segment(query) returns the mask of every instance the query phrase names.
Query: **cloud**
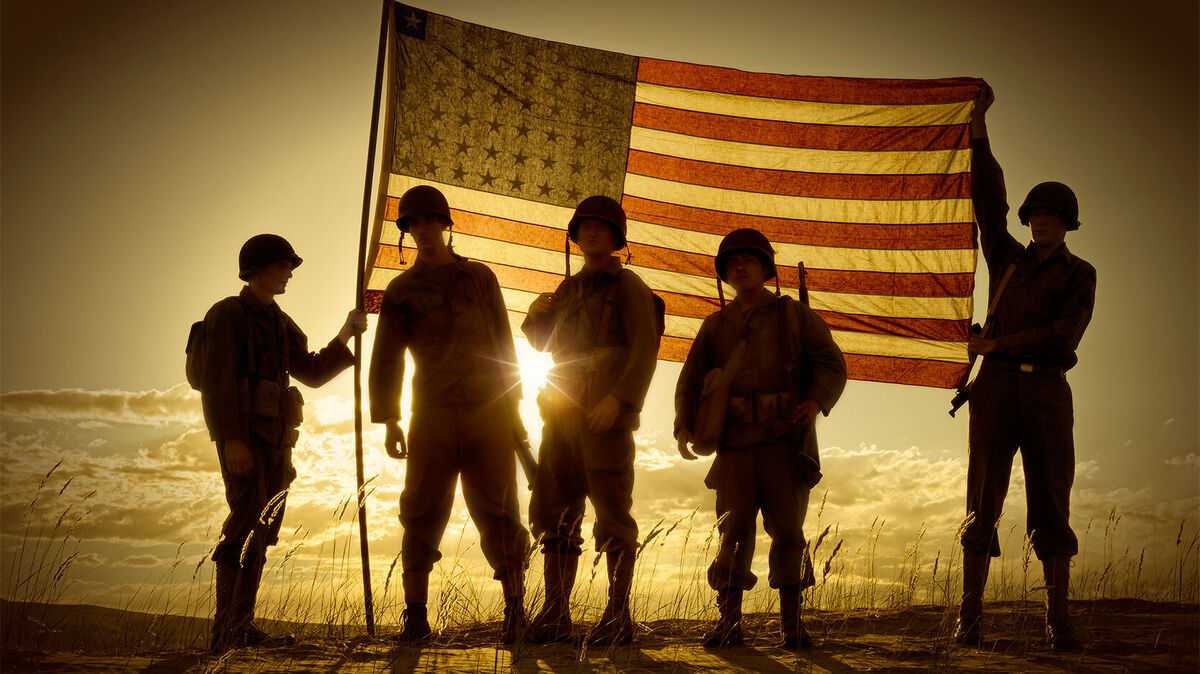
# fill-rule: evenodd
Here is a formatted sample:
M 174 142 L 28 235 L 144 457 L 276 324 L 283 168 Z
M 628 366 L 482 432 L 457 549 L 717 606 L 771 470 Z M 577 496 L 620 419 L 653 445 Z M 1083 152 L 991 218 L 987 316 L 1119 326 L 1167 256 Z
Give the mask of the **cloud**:
M 150 554 L 144 554 L 142 555 L 135 555 L 129 556 L 115 563 L 114 566 L 121 567 L 146 568 L 151 568 L 164 566 L 170 561 Z
M 198 395 L 184 383 L 164 391 L 154 390 L 135 392 L 112 390 L 91 391 L 76 389 L 22 391 L 0 394 L 0 414 L 26 419 L 63 421 L 70 420 L 123 423 L 146 425 L 193 424 L 202 422 L 202 413 Z
M 1200 470 L 1200 456 L 1196 453 L 1190 453 L 1186 455 L 1171 457 L 1165 460 L 1164 463 L 1169 466 L 1189 468 L 1192 470 Z

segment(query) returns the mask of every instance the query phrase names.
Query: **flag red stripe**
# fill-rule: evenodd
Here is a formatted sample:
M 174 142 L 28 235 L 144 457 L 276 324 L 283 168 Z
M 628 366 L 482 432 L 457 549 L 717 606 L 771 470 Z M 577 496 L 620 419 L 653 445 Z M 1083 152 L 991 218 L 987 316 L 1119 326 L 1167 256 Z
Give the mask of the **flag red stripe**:
M 930 360 L 926 360 L 845 353 L 848 377 L 852 379 L 892 383 L 908 384 L 942 388 L 954 388 L 961 380 L 966 364 Z
M 635 102 L 633 113 L 633 126 L 720 140 L 799 148 L 848 151 L 925 151 L 965 149 L 970 147 L 970 130 L 968 124 L 920 127 L 858 127 L 800 123 L 743 118 L 666 107 Z
M 969 321 L 961 320 L 905 318 L 901 319 L 816 310 L 832 330 L 854 331 L 875 334 L 892 334 L 900 336 L 941 341 L 966 341 Z M 503 287 L 538 293 L 553 292 L 562 280 L 562 275 L 487 262 L 497 277 L 499 284 Z M 667 315 L 704 319 L 721 307 L 716 299 L 659 290 L 654 290 L 664 301 Z M 376 268 L 401 269 L 397 247 L 385 244 L 380 246 L 375 265 Z M 410 265 L 416 258 L 415 249 L 405 246 L 405 258 Z M 781 285 L 794 288 L 795 284 L 786 284 L 781 278 Z M 816 272 L 809 270 L 810 277 Z M 378 311 L 377 305 L 372 311 Z
M 918 297 L 962 297 L 970 294 L 973 281 L 972 274 L 945 274 L 866 272 L 810 268 L 806 277 L 807 286 L 810 290 L 842 293 Z M 452 209 L 455 232 L 558 252 L 562 250 L 566 234 L 563 230 L 485 215 Z M 631 242 L 629 248 L 634 263 L 641 266 L 668 271 L 715 278 L 714 256 Z M 777 269 L 781 285 L 791 288 L 799 287 L 798 268 L 788 265 Z M 399 268 L 399 256 L 378 259 L 375 266 Z M 396 248 L 380 244 L 380 256 L 388 248 Z
M 974 223 L 904 225 L 853 224 L 787 219 L 711 210 L 674 204 L 625 195 L 622 199 L 622 206 L 630 219 L 691 231 L 699 231 L 722 236 L 738 228 L 754 228 L 765 234 L 771 241 L 806 245 L 874 249 L 904 250 L 971 249 L 975 247 Z
M 699 90 L 782 99 L 832 103 L 909 105 L 955 103 L 970 100 L 978 89 L 980 80 L 969 78 L 952 78 L 923 80 L 817 77 L 747 72 L 735 69 L 645 58 L 639 58 L 637 82 Z
M 723 236 L 735 229 L 747 227 L 761 230 L 771 241 L 807 245 L 896 250 L 974 249 L 974 223 L 948 223 L 913 225 L 850 224 L 766 217 L 691 207 L 624 195 L 621 203 L 630 219 L 691 231 L 697 231 Z M 398 214 L 398 197 L 387 197 L 384 218 L 394 222 Z
M 867 315 L 841 313 L 821 310 L 816 311 L 832 330 L 849 331 L 906 337 L 939 341 L 968 341 L 969 320 L 927 319 L 918 319 L 914 318 L 898 319 Z
M 962 199 L 970 198 L 970 174 L 861 175 L 818 173 L 754 168 L 680 158 L 630 149 L 626 170 L 630 173 L 690 184 L 733 190 L 781 195 L 836 199 L 883 200 Z

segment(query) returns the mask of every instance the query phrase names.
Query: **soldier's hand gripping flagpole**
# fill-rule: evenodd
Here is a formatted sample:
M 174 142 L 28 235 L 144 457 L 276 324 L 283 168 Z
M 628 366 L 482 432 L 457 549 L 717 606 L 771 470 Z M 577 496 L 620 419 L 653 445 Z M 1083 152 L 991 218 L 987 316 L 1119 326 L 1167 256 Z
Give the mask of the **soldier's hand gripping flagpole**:
M 370 120 L 370 129 L 359 244 L 356 272 L 356 307 L 361 310 L 364 306 L 366 254 L 376 148 L 381 95 L 390 15 L 394 0 L 383 0 L 372 108 Z M 362 389 L 361 382 L 362 360 L 362 339 L 361 334 L 354 336 L 354 414 L 357 502 L 364 595 L 365 618 L 368 636 L 375 637 L 373 600 L 371 585 L 366 510 L 366 500 L 362 432 Z

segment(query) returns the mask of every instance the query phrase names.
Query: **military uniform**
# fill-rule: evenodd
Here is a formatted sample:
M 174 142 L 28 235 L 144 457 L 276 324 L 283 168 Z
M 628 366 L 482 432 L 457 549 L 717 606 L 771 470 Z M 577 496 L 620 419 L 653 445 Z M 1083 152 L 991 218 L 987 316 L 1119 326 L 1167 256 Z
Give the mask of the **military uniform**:
M 369 375 L 371 421 L 378 423 L 400 418 L 399 399 L 404 372 L 404 349 L 411 349 L 416 366 L 405 485 L 400 502 L 400 520 L 404 530 L 401 555 L 406 602 L 427 602 L 428 575 L 441 555 L 438 549 L 452 510 L 456 482 L 461 473 L 465 502 L 480 533 L 482 551 L 501 583 L 506 599 L 523 595 L 523 577 L 529 542 L 520 520 L 516 481 L 515 435 L 509 408 L 520 396 L 519 372 L 505 306 L 495 276 L 485 265 L 455 255 L 452 263 L 434 267 L 420 260 L 390 283 L 384 294 Z
M 633 432 L 638 426 L 641 409 L 656 365 L 658 341 L 653 299 L 645 283 L 613 257 L 604 268 L 582 271 L 563 281 L 554 293 L 554 312 L 529 314 L 521 327 L 534 348 L 552 353 L 555 363 L 538 403 L 545 421 L 539 453 L 540 464 L 530 506 L 531 526 L 545 553 L 581 555 L 581 522 L 587 497 L 596 509 L 595 537 L 598 550 L 622 554 L 631 569 L 637 546 L 638 527 L 631 515 L 634 449 Z M 596 434 L 588 431 L 588 413 L 608 395 L 621 402 L 621 410 L 611 430 Z
M 710 585 L 719 592 L 733 589 L 750 590 L 758 579 L 751 571 L 758 511 L 762 511 L 765 529 L 772 539 L 768 581 L 771 588 L 803 588 L 813 585 L 813 574 L 802 529 L 810 490 L 821 477 L 815 430 L 811 426 L 798 438 L 790 416 L 799 403 L 812 398 L 827 415 L 839 398 L 846 382 L 846 364 L 824 321 L 806 305 L 763 291 L 758 302 L 747 310 L 738 299 L 705 319 L 683 365 L 676 389 L 676 431 L 692 430 L 706 374 L 715 368 L 723 368 L 744 333 L 748 341 L 743 360 L 732 380 L 730 406 L 723 438 L 705 482 L 717 495 L 720 541 L 717 555 L 707 571 Z M 783 344 L 782 322 L 785 321 L 788 344 Z M 796 383 L 789 385 L 789 372 Z
M 969 551 L 997 556 L 1001 553 L 995 528 L 1008 489 L 1013 458 L 1020 446 L 1025 477 L 1028 508 L 1027 525 L 1036 555 L 1042 560 L 1075 556 L 1078 550 L 1077 539 L 1069 524 L 1069 503 L 1074 471 L 1072 392 L 1064 374 L 1077 363 L 1076 349 L 1092 315 L 1096 283 L 1096 269 L 1062 245 L 1044 261 L 1040 261 L 1033 245 L 1023 246 L 1007 231 L 1006 216 L 1008 209 L 1002 171 L 991 152 L 987 138 L 973 141 L 973 198 L 980 229 L 981 245 L 989 270 L 992 294 L 1009 264 L 1016 265 L 992 317 L 997 351 L 986 356 L 970 391 L 969 455 L 967 509 L 973 520 L 962 536 L 962 545 Z
M 320 387 L 354 362 L 352 353 L 336 338 L 319 352 L 309 353 L 305 334 L 274 302 L 264 306 L 246 286 L 238 296 L 226 298 L 213 306 L 205 317 L 207 365 L 201 391 L 204 416 L 211 438 L 216 442 L 229 511 L 212 557 L 216 563 L 239 570 L 233 610 L 247 623 L 253 616 L 253 607 L 267 546 L 276 544 L 286 501 L 286 491 L 296 475 L 291 454 L 298 437 L 301 401 L 296 390 L 289 390 L 289 375 L 310 387 Z M 225 443 L 240 439 L 250 452 L 255 473 L 244 476 L 233 475 L 226 466 Z

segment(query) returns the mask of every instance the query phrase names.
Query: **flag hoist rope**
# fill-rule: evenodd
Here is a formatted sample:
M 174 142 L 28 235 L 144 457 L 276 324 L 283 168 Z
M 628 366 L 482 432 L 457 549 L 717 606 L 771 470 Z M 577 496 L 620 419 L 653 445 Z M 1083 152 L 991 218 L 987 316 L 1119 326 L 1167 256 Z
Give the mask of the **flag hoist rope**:
M 378 125 L 389 23 L 390 11 L 394 0 L 383 0 L 372 108 L 359 246 L 356 271 L 357 275 L 355 306 L 361 311 L 364 307 L 366 253 L 370 216 Z M 367 528 L 362 427 L 362 389 L 361 382 L 362 360 L 362 336 L 357 334 L 354 338 L 354 407 L 355 449 L 357 488 L 357 510 L 359 527 L 366 624 L 368 635 L 375 636 L 374 613 L 371 585 Z

